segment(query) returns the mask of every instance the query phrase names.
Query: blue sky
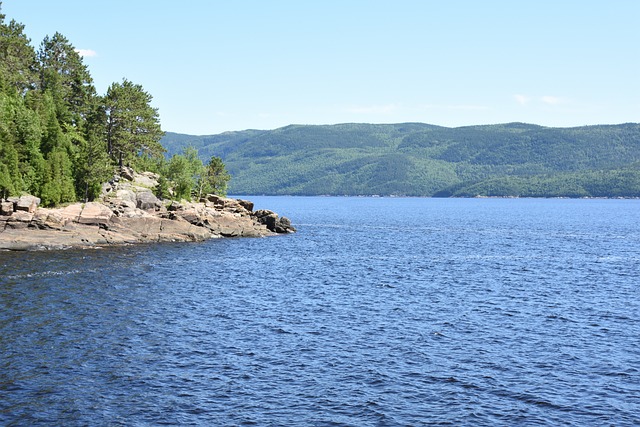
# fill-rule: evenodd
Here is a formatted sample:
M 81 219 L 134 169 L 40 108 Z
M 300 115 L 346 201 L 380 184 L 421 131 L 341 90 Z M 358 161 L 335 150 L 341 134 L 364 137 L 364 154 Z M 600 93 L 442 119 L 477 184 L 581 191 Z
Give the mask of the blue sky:
M 126 77 L 153 95 L 153 106 L 159 109 L 163 130 L 191 134 L 210 134 L 247 129 L 272 129 L 290 124 L 379 123 L 421 122 L 445 126 L 458 126 L 518 121 L 549 126 L 570 126 L 640 122 L 640 0 L 536 0 L 529 1 L 333 0 L 311 1 L 268 0 L 99 1 L 73 0 L 3 0 L 2 11 L 8 17 L 24 24 L 34 46 L 58 30 L 78 49 L 82 49 L 99 93 L 104 93 L 111 83 Z

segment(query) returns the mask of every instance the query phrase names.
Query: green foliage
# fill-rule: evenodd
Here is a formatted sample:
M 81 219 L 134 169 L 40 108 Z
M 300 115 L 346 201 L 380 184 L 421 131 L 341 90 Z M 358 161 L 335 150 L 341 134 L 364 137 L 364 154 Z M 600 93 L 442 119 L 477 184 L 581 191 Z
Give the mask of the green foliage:
M 215 194 L 223 196 L 226 196 L 228 183 L 230 179 L 230 176 L 221 158 L 217 157 L 212 157 L 199 181 L 199 195 L 208 194 Z
M 74 201 L 79 197 L 86 201 L 94 199 L 100 194 L 102 184 L 113 175 L 115 164 L 121 159 L 135 166 L 154 166 L 159 171 L 166 167 L 163 155 L 164 150 L 159 141 L 163 133 L 160 128 L 157 110 L 150 106 L 151 96 L 139 86 L 127 81 L 112 84 L 105 97 L 98 96 L 88 69 L 68 39 L 59 33 L 45 37 L 36 53 L 24 31 L 24 26 L 14 21 L 6 23 L 4 15 L 0 13 L 0 194 L 3 198 L 25 192 L 39 196 L 47 206 Z
M 154 194 L 157 198 L 161 199 L 165 199 L 170 197 L 169 186 L 169 182 L 165 176 L 160 174 L 156 188 L 154 190 Z
M 169 180 L 160 182 L 156 191 L 158 197 L 164 197 L 169 187 L 173 188 L 174 197 L 178 199 L 185 199 L 189 200 L 192 196 L 199 199 L 208 194 L 226 195 L 227 184 L 230 178 L 225 166 L 221 159 L 213 156 L 205 167 L 199 156 L 196 148 L 189 146 L 184 149 L 182 154 L 174 154 L 167 163 L 164 174 Z
M 18 23 L 13 20 L 7 24 L 4 21 L 4 15 L 0 14 L 0 91 L 9 93 L 14 91 L 18 94 L 22 95 L 28 90 L 34 88 L 37 82 L 37 75 L 36 70 L 37 64 L 35 50 L 29 45 L 29 40 L 23 31 L 25 26 Z
M 46 172 L 45 179 L 41 194 L 42 204 L 46 206 L 53 206 L 62 203 L 75 201 L 76 197 L 72 172 L 72 165 L 66 150 L 60 147 L 52 151 L 47 155 L 45 168 Z
M 191 146 L 184 149 L 183 154 L 176 154 L 171 157 L 168 165 L 167 178 L 173 182 L 174 196 L 178 199 L 185 199 L 190 200 L 193 192 L 197 189 L 197 184 L 204 171 L 204 167 L 202 162 L 198 157 L 197 150 Z
M 50 93 L 54 101 L 57 118 L 61 125 L 70 124 L 79 130 L 83 129 L 84 121 L 89 111 L 92 101 L 96 94 L 92 79 L 86 65 L 83 64 L 82 59 L 68 39 L 59 33 L 55 33 L 53 37 L 45 37 L 38 52 L 41 91 Z
M 21 191 L 23 187 L 23 182 L 19 170 L 18 155 L 14 147 L 7 145 L 0 148 L 0 170 L 3 176 L 0 179 L 0 193 L 2 193 L 5 198 L 11 195 L 18 195 Z
M 122 83 L 113 83 L 108 89 L 105 99 L 105 103 L 107 119 L 107 150 L 114 160 L 123 160 L 130 164 L 137 156 L 160 156 L 165 151 L 159 141 L 163 134 L 159 123 L 158 110 L 149 106 L 152 98 L 141 86 L 124 79 Z
M 0 198 L 5 199 L 10 196 L 16 194 L 16 191 L 13 182 L 12 183 L 10 172 L 8 166 L 4 163 L 0 163 Z
M 197 146 L 203 158 L 214 156 L 224 157 L 230 173 L 235 177 L 228 190 L 234 194 L 351 195 L 450 196 L 469 197 L 484 196 L 557 197 L 640 197 L 640 191 L 636 184 L 637 169 L 630 166 L 640 164 L 640 124 L 629 124 L 568 128 L 550 128 L 521 123 L 450 128 L 415 123 L 386 125 L 346 124 L 327 126 L 307 126 L 293 125 L 271 131 L 252 130 L 208 136 L 191 136 L 168 133 L 162 140 L 169 152 L 176 152 L 186 145 Z

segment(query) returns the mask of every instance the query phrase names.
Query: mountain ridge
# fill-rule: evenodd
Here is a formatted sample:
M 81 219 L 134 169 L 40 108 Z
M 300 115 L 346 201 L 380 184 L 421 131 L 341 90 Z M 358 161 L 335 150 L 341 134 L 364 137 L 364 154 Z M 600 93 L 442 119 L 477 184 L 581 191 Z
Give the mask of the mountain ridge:
M 161 141 L 169 155 L 177 153 L 187 146 L 196 147 L 203 158 L 217 156 L 222 158 L 232 176 L 229 188 L 230 194 L 299 195 L 382 195 L 440 197 L 504 196 L 513 197 L 640 197 L 640 123 L 630 123 L 559 128 L 519 122 L 455 127 L 447 127 L 415 122 L 390 124 L 345 123 L 333 125 L 290 125 L 272 130 L 256 130 L 234 131 L 211 135 L 190 135 L 167 132 Z

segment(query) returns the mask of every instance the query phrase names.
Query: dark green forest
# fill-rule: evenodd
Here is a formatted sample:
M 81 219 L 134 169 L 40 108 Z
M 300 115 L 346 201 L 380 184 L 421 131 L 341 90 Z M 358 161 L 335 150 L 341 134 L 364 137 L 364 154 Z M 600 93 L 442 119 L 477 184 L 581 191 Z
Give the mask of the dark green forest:
M 270 131 L 249 130 L 209 136 L 195 136 L 167 133 L 161 141 L 170 153 L 178 152 L 185 146 L 195 146 L 203 156 L 221 156 L 233 178 L 228 189 L 232 194 L 307 195 L 380 195 L 450 197 L 500 196 L 507 197 L 640 197 L 640 125 L 635 123 L 564 128 L 553 128 L 521 123 L 449 128 L 417 123 L 383 125 L 361 124 L 346 124 L 321 126 L 293 125 Z
M 23 25 L 13 20 L 7 22 L 0 3 L 0 199 L 27 193 L 41 197 L 43 205 L 50 206 L 81 200 L 92 200 L 100 194 L 102 184 L 112 178 L 118 167 L 127 166 L 156 172 L 161 175 L 161 184 L 157 190 L 158 196 L 188 198 L 206 192 L 224 193 L 229 177 L 220 159 L 212 159 L 206 167 L 196 152 L 188 148 L 166 160 L 160 139 L 164 133 L 161 128 L 157 109 L 151 106 L 152 96 L 139 85 L 125 79 L 110 85 L 105 95 L 98 95 L 88 68 L 69 40 L 60 33 L 45 37 L 37 49 L 32 46 Z

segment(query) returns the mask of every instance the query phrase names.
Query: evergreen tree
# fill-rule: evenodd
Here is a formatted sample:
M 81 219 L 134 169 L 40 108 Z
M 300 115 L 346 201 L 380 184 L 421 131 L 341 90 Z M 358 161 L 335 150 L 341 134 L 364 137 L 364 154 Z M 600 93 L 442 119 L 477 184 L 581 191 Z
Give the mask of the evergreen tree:
M 36 54 L 24 32 L 24 25 L 20 24 L 13 20 L 8 24 L 5 23 L 5 15 L 0 13 L 0 91 L 15 90 L 19 94 L 23 95 L 26 91 L 35 87 L 37 79 L 36 66 Z M 0 11 L 2 4 L 0 1 Z
M 167 175 L 174 185 L 174 193 L 177 198 L 191 199 L 191 195 L 195 195 L 199 200 L 206 192 L 206 184 L 205 177 L 207 171 L 198 155 L 198 150 L 193 147 L 187 147 L 183 150 L 183 154 L 174 155 L 169 161 Z
M 201 188 L 204 193 L 210 193 L 225 196 L 227 191 L 227 186 L 230 179 L 230 176 L 221 158 L 213 156 L 210 160 L 206 168 L 206 170 L 202 180 L 204 181 Z
M 45 167 L 46 169 L 45 181 L 41 193 L 42 204 L 46 206 L 52 206 L 67 202 L 72 202 L 76 200 L 73 176 L 71 172 L 72 165 L 67 152 L 62 147 L 57 147 L 47 155 Z
M 164 133 L 161 129 L 159 121 L 158 111 L 150 105 L 152 96 L 143 90 L 142 86 L 124 79 L 122 83 L 113 83 L 108 89 L 105 99 L 105 103 L 107 118 L 107 149 L 110 156 L 116 161 L 131 163 L 139 156 L 160 156 L 165 150 L 159 142 Z
M 178 200 L 182 199 L 191 200 L 191 191 L 195 184 L 195 182 L 191 173 L 189 163 L 186 157 L 177 153 L 171 157 L 168 167 L 168 177 L 173 183 L 173 197 Z
M 87 119 L 87 130 L 86 137 L 79 149 L 76 168 L 76 187 L 78 195 L 82 195 L 85 201 L 92 200 L 99 195 L 101 188 L 101 184 L 107 181 L 113 173 L 113 168 L 106 149 L 105 130 L 106 114 L 102 105 L 98 103 L 95 103 L 92 110 Z
M 43 176 L 44 176 L 44 158 L 40 150 L 40 146 L 42 138 L 42 132 L 41 123 L 38 114 L 34 111 L 28 108 L 21 100 L 16 111 L 15 122 L 15 126 L 19 157 L 21 174 L 24 182 L 24 191 L 33 194 L 38 194 L 40 190 Z
M 7 94 L 0 91 L 0 163 L 7 168 L 2 170 L 7 174 L 2 177 L 3 187 L 3 193 L 9 193 L 15 195 L 26 189 L 21 169 L 28 167 L 28 148 L 34 144 L 37 148 L 39 135 L 38 128 L 29 121 L 34 116 L 25 108 L 19 95 L 14 91 Z
M 92 101 L 96 96 L 96 92 L 92 78 L 86 66 L 72 44 L 61 33 L 55 33 L 53 37 L 45 37 L 38 52 L 38 56 L 40 67 L 40 91 L 51 93 L 56 109 L 56 115 L 61 125 L 68 124 L 82 132 L 86 117 L 90 111 Z
M 187 161 L 188 169 L 193 184 L 191 190 L 198 200 L 202 197 L 204 188 L 202 183 L 206 170 L 201 159 L 199 157 L 197 148 L 192 147 L 185 147 L 183 154 Z
M 0 199 L 5 199 L 11 195 L 15 194 L 15 189 L 12 181 L 10 175 L 9 169 L 7 165 L 0 160 Z
M 2 176 L 0 179 L 0 194 L 2 194 L 2 198 L 13 195 L 19 195 L 23 188 L 23 181 L 19 170 L 18 153 L 12 145 L 8 144 L 0 144 L 0 172 Z

